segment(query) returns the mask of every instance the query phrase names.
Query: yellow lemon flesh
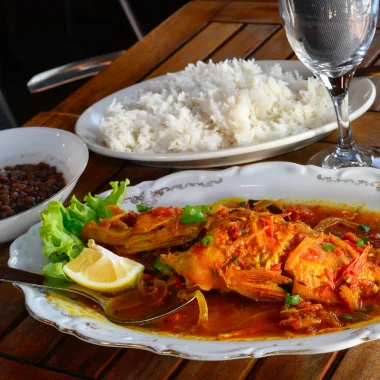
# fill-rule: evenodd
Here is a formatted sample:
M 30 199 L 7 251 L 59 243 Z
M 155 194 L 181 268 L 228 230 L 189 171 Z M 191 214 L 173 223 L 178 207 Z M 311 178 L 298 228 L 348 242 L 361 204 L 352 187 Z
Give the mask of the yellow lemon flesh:
M 116 292 L 131 288 L 136 285 L 139 274 L 143 272 L 144 266 L 139 263 L 124 257 L 119 256 L 101 246 L 95 244 L 93 240 L 89 240 L 88 244 L 89 248 L 85 248 L 78 257 L 66 264 L 63 268 L 64 273 L 72 280 L 76 283 L 90 289 L 101 292 Z

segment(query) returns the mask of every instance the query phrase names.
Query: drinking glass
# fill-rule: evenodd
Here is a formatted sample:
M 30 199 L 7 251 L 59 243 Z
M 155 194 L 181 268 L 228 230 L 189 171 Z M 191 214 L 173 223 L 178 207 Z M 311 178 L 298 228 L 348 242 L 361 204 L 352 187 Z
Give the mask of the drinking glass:
M 348 107 L 348 89 L 356 68 L 366 54 L 371 43 L 376 29 L 379 0 L 279 0 L 280 13 L 284 21 L 286 34 L 289 42 L 298 57 L 324 85 L 328 91 L 332 100 L 337 118 L 338 130 L 338 146 L 326 149 L 316 154 L 308 163 L 327 168 L 338 168 L 354 166 L 365 166 L 380 167 L 380 151 L 374 148 L 355 145 L 350 127 Z

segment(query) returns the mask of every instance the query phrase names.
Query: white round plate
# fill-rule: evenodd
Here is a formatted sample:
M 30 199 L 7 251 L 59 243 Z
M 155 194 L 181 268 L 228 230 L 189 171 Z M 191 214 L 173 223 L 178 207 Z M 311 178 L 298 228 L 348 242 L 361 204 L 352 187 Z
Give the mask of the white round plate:
M 306 146 L 323 138 L 337 127 L 336 122 L 325 124 L 314 129 L 294 136 L 254 145 L 237 147 L 204 152 L 176 153 L 159 154 L 153 153 L 134 153 L 117 151 L 104 146 L 102 134 L 99 129 L 99 123 L 113 99 L 120 101 L 137 91 L 148 87 L 150 82 L 158 80 L 163 77 L 158 77 L 121 90 L 101 100 L 90 107 L 81 115 L 76 124 L 76 134 L 84 140 L 90 150 L 103 155 L 139 162 L 141 164 L 152 166 L 178 168 L 202 168 L 235 165 L 259 160 L 280 155 Z M 353 81 L 349 90 L 350 102 L 350 120 L 356 119 L 369 109 L 376 97 L 376 88 L 368 78 L 362 78 Z M 305 79 L 313 74 L 299 61 L 254 61 L 260 66 L 271 66 L 277 63 L 281 65 L 283 71 L 292 71 L 297 70 Z
M 268 199 L 291 198 L 299 200 L 323 199 L 333 202 L 341 202 L 356 205 L 364 205 L 370 209 L 380 211 L 380 171 L 372 168 L 352 168 L 333 171 L 312 166 L 303 166 L 290 163 L 273 162 L 246 166 L 242 168 L 235 167 L 221 171 L 191 171 L 176 173 L 152 182 L 144 182 L 137 186 L 129 188 L 122 207 L 135 210 L 137 202 L 153 206 L 161 206 L 211 203 L 221 198 L 232 197 L 240 197 L 256 199 Z M 300 338 L 269 340 L 249 340 L 228 342 L 150 333 L 112 324 L 92 309 L 76 301 L 62 297 L 59 303 L 33 287 L 22 286 L 28 310 L 36 319 L 57 327 L 61 331 L 72 334 L 91 343 L 108 346 L 140 348 L 162 354 L 200 360 L 220 360 L 288 354 L 315 354 L 345 349 L 367 341 L 380 338 L 380 323 L 375 322 L 339 332 Z M 46 260 L 41 254 L 42 247 L 37 225 L 30 229 L 28 233 L 20 237 L 11 245 L 8 266 L 32 272 L 39 273 Z

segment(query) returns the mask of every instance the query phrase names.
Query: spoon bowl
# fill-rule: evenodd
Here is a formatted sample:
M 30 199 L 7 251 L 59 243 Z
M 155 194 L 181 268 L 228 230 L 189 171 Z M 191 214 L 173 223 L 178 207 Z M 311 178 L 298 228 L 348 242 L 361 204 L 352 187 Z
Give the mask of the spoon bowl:
M 109 297 L 89 289 L 77 284 L 58 280 L 46 282 L 44 276 L 0 265 L 0 281 L 9 282 L 16 284 L 27 285 L 44 289 L 73 293 L 84 297 L 96 303 L 103 311 L 106 317 L 112 322 L 120 324 L 135 324 L 148 322 L 157 319 L 161 318 L 175 312 L 184 307 L 193 301 L 195 297 L 185 300 L 178 298 L 175 292 L 171 293 L 164 305 L 158 304 L 153 298 L 144 295 L 136 288 L 124 292 L 114 297 Z

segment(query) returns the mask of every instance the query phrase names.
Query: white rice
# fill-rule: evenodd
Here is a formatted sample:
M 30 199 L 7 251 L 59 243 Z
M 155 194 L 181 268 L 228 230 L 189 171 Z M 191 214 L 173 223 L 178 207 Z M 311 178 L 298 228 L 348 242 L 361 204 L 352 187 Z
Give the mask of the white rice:
M 332 103 L 325 88 L 313 76 L 304 81 L 298 73 L 283 72 L 279 64 L 262 69 L 252 60 L 242 60 L 234 59 L 215 64 L 211 61 L 206 64 L 202 62 L 188 65 L 183 71 L 167 75 L 164 79 L 151 83 L 148 88 L 137 92 L 122 102 L 113 101 L 100 123 L 100 128 L 107 146 L 118 151 L 159 153 L 208 151 L 232 147 L 256 144 L 298 134 L 309 130 L 334 120 Z

